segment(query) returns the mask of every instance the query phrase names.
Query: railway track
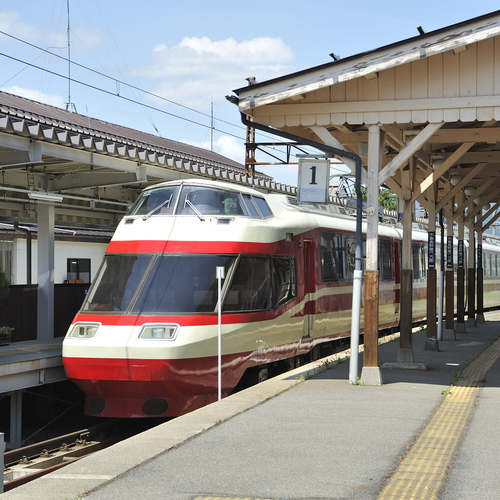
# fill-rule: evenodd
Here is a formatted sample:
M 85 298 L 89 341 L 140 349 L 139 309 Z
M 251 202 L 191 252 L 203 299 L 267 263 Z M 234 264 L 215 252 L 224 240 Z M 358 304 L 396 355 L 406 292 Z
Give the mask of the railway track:
M 28 482 L 51 472 L 140 432 L 156 425 L 167 419 L 121 419 L 117 421 L 113 419 L 90 428 L 78 430 L 70 433 L 14 450 L 6 452 L 4 456 L 5 471 L 4 476 L 4 491 L 8 491 Z M 235 390 L 236 392 L 281 373 L 324 356 L 339 352 L 347 347 L 345 338 L 333 342 L 324 347 L 328 347 L 328 352 L 312 352 L 307 355 L 276 363 L 260 366 L 258 370 L 250 370 Z M 391 336 L 389 331 L 381 331 L 381 336 L 389 340 Z
M 90 429 L 83 429 L 21 448 L 4 453 L 4 491 L 9 491 L 19 486 L 67 465 L 88 455 L 111 445 L 130 436 L 133 432 L 129 430 L 117 429 L 115 421 L 110 421 Z M 142 428 L 135 432 L 141 432 Z

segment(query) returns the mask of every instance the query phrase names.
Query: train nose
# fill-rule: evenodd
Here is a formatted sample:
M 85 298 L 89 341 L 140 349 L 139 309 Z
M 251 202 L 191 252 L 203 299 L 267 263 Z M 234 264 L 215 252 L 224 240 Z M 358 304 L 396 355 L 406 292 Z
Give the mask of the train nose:
M 127 416 L 132 415 L 138 417 L 155 417 L 164 415 L 167 412 L 169 405 L 167 400 L 163 398 L 152 398 L 145 400 L 141 398 L 127 398 L 126 402 L 124 398 L 116 397 L 92 397 L 88 399 L 86 414 L 100 416 L 103 412 L 117 414 L 117 410 L 120 414 L 126 411 Z M 126 404 L 126 408 L 124 408 L 123 404 Z

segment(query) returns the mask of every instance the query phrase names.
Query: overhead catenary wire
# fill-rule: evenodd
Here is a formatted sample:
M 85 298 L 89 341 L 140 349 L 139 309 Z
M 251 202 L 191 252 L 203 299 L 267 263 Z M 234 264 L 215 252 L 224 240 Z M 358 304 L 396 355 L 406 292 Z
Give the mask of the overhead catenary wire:
M 89 67 L 74 61 L 70 61 L 72 65 L 77 66 L 88 71 L 115 82 L 150 96 L 156 98 L 187 110 L 201 115 L 211 119 L 211 115 L 182 104 L 141 88 L 123 81 L 110 76 L 102 72 Z M 38 50 L 42 51 L 52 56 L 62 60 L 68 63 L 68 58 L 55 53 L 19 38 L 4 31 L 0 30 L 0 34 L 4 35 Z M 1 55 L 5 56 L 32 67 L 46 71 L 57 76 L 68 78 L 53 71 L 36 66 L 29 62 L 20 60 L 2 53 Z M 218 119 L 217 121 L 242 129 L 241 126 L 224 120 Z M 97 87 L 72 79 L 70 80 L 96 89 Z M 119 93 L 110 93 L 113 95 L 121 97 Z M 159 109 L 146 105 L 144 106 L 157 110 Z
M 111 91 L 59 73 L 55 71 L 36 65 L 32 62 L 25 61 L 5 53 L 0 53 L 0 55 L 30 67 L 73 82 L 105 94 L 114 96 L 131 103 L 193 124 L 199 126 L 218 132 L 239 139 L 243 138 L 241 136 L 216 127 L 215 126 L 215 121 L 241 129 L 241 125 L 220 119 L 214 120 L 212 114 L 205 113 L 162 96 L 110 76 L 102 72 L 71 60 L 71 64 L 109 80 L 115 82 L 116 92 Z M 120 84 L 134 90 L 200 115 L 210 119 L 210 124 L 205 124 L 171 112 L 164 110 L 129 97 L 124 96 L 119 92 Z M 61 60 L 68 62 L 68 58 L 55 53 L 1 30 L 0 34 L 36 49 Z M 156 132 L 161 136 L 156 126 L 152 124 Z

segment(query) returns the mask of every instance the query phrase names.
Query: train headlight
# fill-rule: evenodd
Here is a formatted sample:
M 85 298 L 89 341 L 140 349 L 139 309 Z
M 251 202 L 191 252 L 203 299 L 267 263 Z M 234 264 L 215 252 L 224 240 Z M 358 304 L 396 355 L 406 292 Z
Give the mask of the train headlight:
M 174 340 L 178 329 L 178 325 L 160 325 L 156 324 L 154 325 L 144 325 L 139 335 L 139 339 L 158 340 Z
M 76 323 L 70 333 L 68 337 L 75 338 L 93 338 L 95 335 L 100 325 L 101 324 L 88 324 Z

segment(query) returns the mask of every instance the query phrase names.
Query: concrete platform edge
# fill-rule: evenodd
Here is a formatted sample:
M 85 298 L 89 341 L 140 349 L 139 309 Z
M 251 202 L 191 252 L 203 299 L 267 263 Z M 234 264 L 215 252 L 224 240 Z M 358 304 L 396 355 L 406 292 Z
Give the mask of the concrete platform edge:
M 89 492 L 94 491 L 123 476 L 135 468 L 154 459 L 160 455 L 189 441 L 204 432 L 288 390 L 303 381 L 349 358 L 349 349 L 307 364 L 263 382 L 257 385 L 170 421 L 107 448 L 13 490 L 2 494 L 2 500 L 15 499 L 32 500 L 35 488 L 38 498 L 55 498 L 66 499 L 80 498 Z M 397 334 L 386 338 L 385 342 L 391 341 L 397 338 Z

